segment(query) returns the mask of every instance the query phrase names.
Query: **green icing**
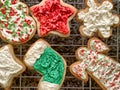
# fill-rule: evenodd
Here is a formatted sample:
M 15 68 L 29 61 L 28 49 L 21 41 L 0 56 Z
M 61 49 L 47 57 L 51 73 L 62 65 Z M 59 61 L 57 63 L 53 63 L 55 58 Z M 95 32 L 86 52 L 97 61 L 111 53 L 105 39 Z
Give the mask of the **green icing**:
M 46 81 L 51 83 L 60 84 L 61 84 L 63 77 L 64 73 L 64 69 L 65 65 L 64 67 L 64 61 L 63 61 L 61 56 L 56 53 L 52 48 L 48 47 L 44 50 L 44 53 L 38 58 L 34 64 L 34 69 L 41 73 L 43 76 L 43 77 L 42 81 Z

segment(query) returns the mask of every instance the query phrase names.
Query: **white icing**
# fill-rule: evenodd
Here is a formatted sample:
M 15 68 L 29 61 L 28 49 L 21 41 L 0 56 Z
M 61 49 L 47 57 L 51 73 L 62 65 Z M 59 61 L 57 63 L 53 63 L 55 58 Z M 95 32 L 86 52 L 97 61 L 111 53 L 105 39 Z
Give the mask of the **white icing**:
M 84 73 L 85 71 L 85 67 L 84 69 L 85 65 L 83 61 L 82 63 L 76 65 L 75 64 L 73 69 L 72 67 L 72 71 L 79 76 L 82 76 L 80 78 L 84 79 L 82 80 L 87 79 L 86 73 Z
M 40 86 L 38 90 L 59 90 L 60 86 L 60 85 L 47 82 L 44 81 L 40 83 Z
M 110 36 L 111 35 L 110 30 L 111 30 L 110 27 L 115 24 L 118 24 L 119 22 L 119 17 L 112 14 L 111 11 L 113 7 L 112 3 L 108 1 L 105 1 L 101 4 L 103 5 L 97 6 L 94 0 L 88 0 L 87 5 L 88 3 L 89 9 L 87 12 L 82 11 L 78 13 L 78 17 L 79 19 L 84 21 L 83 33 L 87 36 L 91 36 L 96 32 L 97 32 L 98 29 L 99 31 L 102 35 L 102 36 L 106 38 Z
M 11 54 L 11 53 L 8 46 L 5 46 L 4 48 L 0 50 L 0 83 L 3 87 L 7 87 L 8 85 L 9 80 L 14 77 L 12 76 L 17 73 L 23 69 L 23 67 L 16 62 Z
M 27 8 L 25 4 L 21 4 L 23 3 L 17 1 L 17 4 L 11 4 L 11 1 L 13 0 L 2 0 L 0 1 L 4 4 L 5 1 L 9 1 L 9 7 L 12 7 L 17 14 L 16 14 L 13 16 L 9 16 L 9 14 L 8 15 L 8 17 L 12 17 L 8 19 L 10 20 L 7 20 L 6 17 L 5 19 L 3 15 L 0 16 L 0 20 L 4 21 L 4 23 L 8 22 L 8 25 L 13 24 L 15 24 L 11 27 L 10 28 L 9 30 L 7 25 L 7 29 L 6 27 L 3 27 L 0 31 L 3 37 L 9 41 L 10 42 L 12 42 L 12 40 L 16 42 L 21 42 L 20 39 L 25 39 L 25 41 L 27 37 L 31 38 L 29 37 L 33 34 L 35 27 L 35 25 L 33 19 L 25 13 L 22 13 L 27 11 Z M 23 26 L 24 25 L 22 24 L 26 22 L 23 20 L 30 20 L 31 22 L 31 24 L 29 25 Z M 18 8 L 20 4 L 23 8 L 20 10 Z M 7 8 L 6 13 L 9 13 L 10 12 L 9 8 L 8 10 Z M 14 31 L 15 35 L 16 36 L 11 35 L 13 34 Z M 21 33 L 19 34 L 23 33 L 22 34 L 21 36 L 17 33 Z M 12 32 L 12 33 L 8 33 L 7 31 Z M 17 18 L 20 18 L 18 21 Z M 2 22 L 1 25 L 4 25 Z M 22 25 L 22 26 L 18 26 L 21 25 Z M 18 23 L 15 23 L 16 22 Z M 18 31 L 19 30 L 21 31 Z
M 119 90 L 120 88 L 120 64 L 115 62 L 110 58 L 102 54 L 100 54 L 94 51 L 90 50 L 89 50 L 86 48 L 81 48 L 80 50 L 79 48 L 78 54 L 78 58 L 79 56 L 80 60 L 84 60 L 80 63 L 75 65 L 75 67 L 74 65 L 72 69 L 74 73 L 78 75 L 79 77 L 83 79 L 87 79 L 86 72 L 85 70 L 89 71 L 94 77 L 98 79 L 101 84 L 108 90 Z M 84 49 L 84 53 L 83 51 Z
M 33 66 L 36 61 L 41 55 L 42 53 L 43 55 L 45 48 L 48 46 L 42 41 L 37 41 L 28 51 L 25 56 L 25 61 L 26 65 L 31 66 Z
M 109 50 L 109 48 L 99 40 L 97 39 L 93 39 L 92 41 L 91 39 L 89 46 L 90 44 L 90 49 L 94 51 L 101 52 L 101 53 L 105 51 Z

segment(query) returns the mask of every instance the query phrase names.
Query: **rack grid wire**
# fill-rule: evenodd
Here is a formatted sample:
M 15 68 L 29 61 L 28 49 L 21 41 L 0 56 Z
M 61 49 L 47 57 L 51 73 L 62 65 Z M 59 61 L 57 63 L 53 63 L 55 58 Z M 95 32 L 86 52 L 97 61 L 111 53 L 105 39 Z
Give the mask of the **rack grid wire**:
M 102 90 L 95 81 L 91 78 L 88 79 L 90 80 L 86 83 L 83 82 L 77 79 L 71 75 L 69 71 L 69 67 L 72 63 L 76 61 L 75 54 L 76 49 L 80 47 L 81 46 L 86 46 L 88 39 L 89 38 L 82 38 L 80 35 L 78 30 L 80 25 L 77 21 L 76 23 L 75 17 L 70 23 L 71 33 L 70 37 L 66 38 L 61 38 L 57 36 L 51 35 L 47 37 L 43 38 L 50 43 L 53 49 L 54 49 L 62 55 L 66 59 L 67 65 L 67 70 L 65 79 L 63 84 L 60 90 Z M 25 72 L 18 77 L 15 78 L 12 85 L 12 89 L 10 90 L 37 90 L 39 79 L 40 81 L 41 75 L 36 72 L 33 70 L 26 70 Z M 120 63 L 120 28 L 116 28 L 118 29 L 113 29 L 113 34 L 110 38 L 106 40 L 107 39 L 102 39 L 110 48 L 111 49 L 109 53 L 106 55 L 110 56 Z M 36 34 L 28 43 L 21 45 L 14 45 L 14 50 L 17 57 L 21 59 L 21 61 L 23 60 L 23 56 L 24 56 L 28 49 L 35 41 L 39 39 L 38 35 Z M 74 6 L 78 9 L 84 8 L 84 0 L 64 0 L 65 2 Z M 120 14 L 120 1 L 118 0 L 113 0 L 114 8 L 113 13 L 115 13 Z M 33 5 L 37 4 L 41 2 L 41 0 L 20 0 L 25 3 L 26 3 L 29 7 Z M 0 46 L 6 45 L 8 43 L 3 42 L 0 38 Z M 2 90 L 4 89 L 0 87 L 0 90 Z

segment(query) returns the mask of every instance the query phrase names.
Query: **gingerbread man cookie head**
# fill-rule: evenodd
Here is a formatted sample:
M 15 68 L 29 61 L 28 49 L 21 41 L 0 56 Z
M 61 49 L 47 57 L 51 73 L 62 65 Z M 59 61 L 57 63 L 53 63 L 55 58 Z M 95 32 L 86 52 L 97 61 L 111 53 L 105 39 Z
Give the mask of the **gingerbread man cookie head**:
M 20 60 L 15 57 L 12 46 L 11 45 L 7 45 L 1 48 L 0 49 L 0 85 L 4 88 L 6 89 L 4 90 L 10 90 L 10 88 L 14 78 L 15 77 L 19 75 L 24 71 L 25 71 L 25 67 L 20 61 Z
M 37 41 L 30 47 L 30 48 L 26 54 L 24 60 L 25 64 L 29 67 L 27 68 L 32 68 L 38 72 L 43 76 L 40 81 L 38 86 L 38 90 L 59 90 L 64 80 L 66 71 L 66 64 L 64 58 L 54 50 L 52 49 L 48 43 L 41 39 Z
M 3 40 L 9 43 L 14 44 L 19 44 L 24 43 L 31 39 L 35 33 L 36 31 L 36 26 L 35 22 L 32 17 L 28 16 L 28 9 L 27 5 L 26 5 L 18 0 L 1 0 L 2 5 L 0 9 L 0 35 Z
M 49 34 L 54 34 L 62 37 L 66 37 L 69 36 L 70 33 L 69 22 L 75 15 L 77 10 L 72 6 L 63 2 L 63 0 L 42 0 L 40 4 L 36 5 L 35 5 L 30 8 L 32 16 L 33 16 L 37 23 L 37 27 L 38 35 L 41 37 L 43 37 Z
M 82 27 L 81 25 L 79 30 L 82 36 L 89 37 L 94 36 L 95 33 L 99 33 L 97 34 L 102 38 L 109 38 L 112 34 L 112 28 L 110 27 L 115 26 L 119 26 L 120 22 L 120 19 L 118 15 L 112 14 L 113 5 L 111 1 L 109 0 L 102 0 L 102 3 L 98 3 L 98 1 L 96 0 L 86 0 L 86 9 L 80 10 L 77 15 L 77 19 L 83 23 Z
M 103 90 L 119 90 L 120 88 L 120 64 L 115 61 L 111 58 L 103 54 L 104 53 L 110 50 L 109 49 L 101 40 L 100 40 L 96 38 L 92 38 L 91 40 L 90 38 L 88 45 L 88 49 L 87 47 L 83 47 L 79 48 L 76 52 L 76 58 L 80 61 L 78 61 L 74 63 L 70 66 L 70 70 L 73 75 L 81 80 L 85 81 L 86 83 L 88 80 L 88 74 L 100 85 Z

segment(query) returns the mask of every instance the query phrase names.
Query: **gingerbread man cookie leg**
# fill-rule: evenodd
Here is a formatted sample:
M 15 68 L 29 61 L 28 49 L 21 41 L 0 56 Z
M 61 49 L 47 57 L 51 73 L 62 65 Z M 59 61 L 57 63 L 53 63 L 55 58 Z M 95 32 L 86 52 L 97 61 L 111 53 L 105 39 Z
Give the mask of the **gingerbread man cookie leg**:
M 81 61 L 77 62 L 76 62 L 70 66 L 70 70 L 73 75 L 81 80 L 85 81 L 85 83 L 88 79 L 88 78 L 87 74 L 88 74 L 100 85 L 103 90 L 120 90 L 120 64 L 111 58 L 103 54 L 104 53 L 108 52 L 109 50 L 109 48 L 100 40 L 96 38 L 93 38 L 89 40 L 88 44 L 88 48 L 84 47 L 79 48 L 76 52 L 76 58 Z
M 7 45 L 1 48 L 0 49 L 0 85 L 6 90 L 10 90 L 11 85 L 14 78 L 15 77 L 19 75 L 24 71 L 25 71 L 25 66 L 21 63 L 19 59 L 15 57 L 15 55 L 13 51 L 13 49 L 11 45 Z
M 49 34 L 53 34 L 57 35 L 61 37 L 68 37 L 70 33 L 69 22 L 75 15 L 77 11 L 74 7 L 70 5 L 63 2 L 63 0 L 42 0 L 40 4 L 35 5 L 30 8 L 32 16 L 33 16 L 37 23 L 37 27 L 38 35 L 41 37 L 47 36 Z
M 30 68 L 33 68 L 34 69 L 42 75 L 43 75 L 43 76 L 40 81 L 38 87 L 39 89 L 37 90 L 59 90 L 64 80 L 66 72 L 66 63 L 63 57 L 51 48 L 49 44 L 45 41 L 41 39 L 37 41 L 30 47 L 30 48 L 26 54 L 24 58 L 24 61 L 26 65 Z
M 36 31 L 36 25 L 34 19 L 32 17 L 28 16 L 28 9 L 27 5 L 26 5 L 18 0 L 0 0 L 2 4 L 1 8 L 0 9 L 0 37 L 1 37 L 3 41 L 13 44 L 21 44 L 26 42 L 30 40 L 34 35 Z
M 98 33 L 98 36 L 102 38 L 109 38 L 112 34 L 112 26 L 119 26 L 120 24 L 120 19 L 118 15 L 116 14 L 112 14 L 113 5 L 111 0 L 102 0 L 102 2 L 100 3 L 98 3 L 98 0 L 85 0 L 86 8 L 81 10 L 80 9 L 77 15 L 77 20 L 81 22 L 82 22 L 82 24 L 84 25 L 80 26 L 79 32 L 80 30 L 81 35 L 86 37 L 90 37 L 94 36 L 95 33 Z

